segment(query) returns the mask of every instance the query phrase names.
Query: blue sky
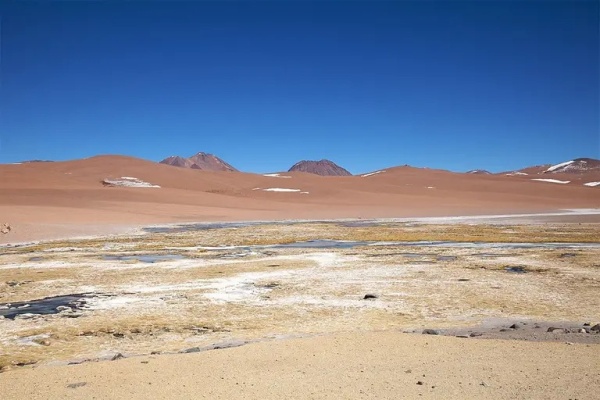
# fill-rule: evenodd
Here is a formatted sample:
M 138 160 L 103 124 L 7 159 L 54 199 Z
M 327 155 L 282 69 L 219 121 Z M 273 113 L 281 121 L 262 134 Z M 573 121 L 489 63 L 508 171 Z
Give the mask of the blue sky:
M 330 159 L 355 173 L 406 164 L 459 171 L 480 168 L 498 171 L 583 157 L 600 158 L 599 4 L 595 1 L 477 1 L 373 2 L 345 1 L 177 2 L 155 1 L 47 2 L 8 1 L 1 4 L 0 163 L 32 159 L 66 160 L 101 154 L 124 154 L 157 161 L 170 155 L 188 156 L 200 151 L 214 153 L 241 170 L 257 172 L 285 170 L 301 159 Z

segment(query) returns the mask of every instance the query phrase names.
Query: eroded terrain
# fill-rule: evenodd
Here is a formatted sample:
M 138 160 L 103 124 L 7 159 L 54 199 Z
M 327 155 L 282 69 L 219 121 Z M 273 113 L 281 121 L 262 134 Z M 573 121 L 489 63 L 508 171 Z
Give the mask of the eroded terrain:
M 147 354 L 153 352 L 177 352 L 225 343 L 345 331 L 460 327 L 474 325 L 490 319 L 507 318 L 541 321 L 596 321 L 600 307 L 600 226 L 592 224 L 503 225 L 321 222 L 317 223 L 204 225 L 188 229 L 157 229 L 143 235 L 40 243 L 2 248 L 0 259 L 0 358 L 0 367 L 56 362 L 75 362 L 123 354 Z

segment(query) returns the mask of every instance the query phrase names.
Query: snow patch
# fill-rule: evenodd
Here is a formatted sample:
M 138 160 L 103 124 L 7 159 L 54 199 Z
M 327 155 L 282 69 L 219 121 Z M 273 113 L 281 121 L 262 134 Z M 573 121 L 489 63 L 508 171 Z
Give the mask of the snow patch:
M 584 187 L 585 186 L 591 187 L 600 186 L 600 182 L 587 182 L 589 183 L 584 183 Z
M 545 170 L 544 172 L 551 172 L 574 163 L 574 160 L 570 160 L 572 161 L 568 161 L 554 165 Z
M 386 170 L 380 170 L 378 171 L 377 171 L 361 175 L 361 177 L 366 177 L 386 172 Z
M 281 174 L 276 173 L 272 173 L 270 174 L 263 174 L 263 176 L 268 177 L 287 178 L 291 178 L 291 176 L 279 175 Z
M 265 188 L 267 189 L 262 189 L 263 191 L 274 192 L 301 192 L 301 190 L 299 189 L 280 188 L 279 188 Z
M 529 174 L 522 172 L 517 171 L 509 173 L 505 174 L 508 176 L 516 176 L 527 175 Z
M 564 181 L 553 179 L 544 179 L 539 178 L 535 179 L 531 179 L 531 180 L 536 181 L 547 182 L 551 183 L 566 184 L 570 183 L 570 181 Z
M 118 179 L 105 179 L 101 182 L 107 186 L 133 187 L 140 188 L 160 188 L 160 186 L 156 185 L 146 182 L 134 177 L 122 177 Z

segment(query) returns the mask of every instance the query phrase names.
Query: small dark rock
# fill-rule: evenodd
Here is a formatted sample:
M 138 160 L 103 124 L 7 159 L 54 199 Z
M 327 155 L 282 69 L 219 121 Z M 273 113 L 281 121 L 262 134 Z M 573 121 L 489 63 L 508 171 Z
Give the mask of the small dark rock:
M 194 348 L 189 348 L 182 351 L 184 353 L 195 353 L 200 352 L 204 350 L 206 350 L 205 349 L 198 347 L 192 347 Z
M 519 325 L 515 324 L 513 324 L 508 328 L 513 329 L 518 329 L 520 328 Z
M 594 332 L 600 332 L 600 324 L 597 324 L 592 327 L 591 328 L 590 330 Z
M 111 361 L 119 360 L 120 359 L 125 358 L 123 354 L 122 353 L 118 353 L 114 355 L 111 359 Z
M 440 335 L 440 331 L 439 330 L 431 329 L 424 329 L 422 332 L 422 334 L 435 335 Z
M 528 272 L 525 267 L 521 266 L 506 266 L 505 269 L 507 272 L 514 273 L 522 274 Z
M 468 338 L 471 336 L 467 335 L 456 335 L 457 338 Z
M 74 389 L 87 385 L 87 382 L 78 382 L 76 383 L 69 384 L 68 383 L 67 388 Z
M 587 322 L 583 324 L 584 327 L 589 326 L 591 326 L 591 323 L 589 322 Z
M 498 331 L 503 332 L 508 332 L 512 330 L 507 328 L 503 328 Z
M 478 337 L 483 335 L 483 333 L 479 332 L 472 332 L 471 334 L 470 332 L 470 337 Z
M 470 281 L 470 279 L 464 278 L 459 278 L 458 281 L 461 282 L 465 282 Z
M 371 299 L 377 299 L 379 296 L 375 294 L 372 294 L 368 293 L 370 294 L 365 294 L 363 298 L 364 300 Z
M 417 381 L 417 383 L 415 384 L 420 385 L 424 385 L 424 382 L 422 381 Z
M 549 327 L 547 330 L 547 332 L 553 333 L 552 332 L 560 331 L 561 333 L 565 333 L 565 330 L 563 328 L 553 327 Z

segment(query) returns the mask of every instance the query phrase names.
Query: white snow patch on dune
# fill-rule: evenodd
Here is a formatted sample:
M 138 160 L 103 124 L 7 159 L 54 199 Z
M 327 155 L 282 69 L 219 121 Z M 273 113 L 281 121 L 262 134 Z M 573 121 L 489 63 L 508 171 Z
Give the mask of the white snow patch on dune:
M 584 183 L 584 186 L 594 187 L 596 186 L 600 186 L 600 182 L 587 182 L 589 183 Z
M 361 175 L 361 177 L 366 177 L 382 173 L 384 173 L 387 171 L 385 170 L 380 170 L 378 171 L 377 171 Z
M 301 190 L 299 189 L 281 188 L 265 188 L 267 189 L 262 189 L 263 191 L 274 192 L 301 192 Z
M 530 180 L 536 181 L 547 182 L 551 183 L 566 184 L 570 183 L 570 181 L 564 181 L 553 179 L 547 179 L 535 178 L 537 179 L 532 179 Z
M 566 166 L 571 164 L 575 161 L 572 160 L 570 161 L 568 161 L 554 165 L 545 170 L 544 172 L 551 172 Z
M 307 191 L 304 191 L 300 192 L 300 194 L 309 194 L 309 192 Z
M 510 176 L 515 176 L 528 175 L 528 174 L 523 172 L 517 171 L 509 173 L 508 173 L 505 175 Z
M 272 173 L 270 174 L 263 174 L 263 176 L 268 177 L 287 178 L 291 178 L 291 176 L 279 175 L 281 174 L 276 173 Z
M 146 182 L 134 177 L 122 177 L 119 179 L 105 179 L 102 181 L 104 185 L 111 186 L 129 187 L 144 188 L 160 188 L 160 186 L 156 185 Z

